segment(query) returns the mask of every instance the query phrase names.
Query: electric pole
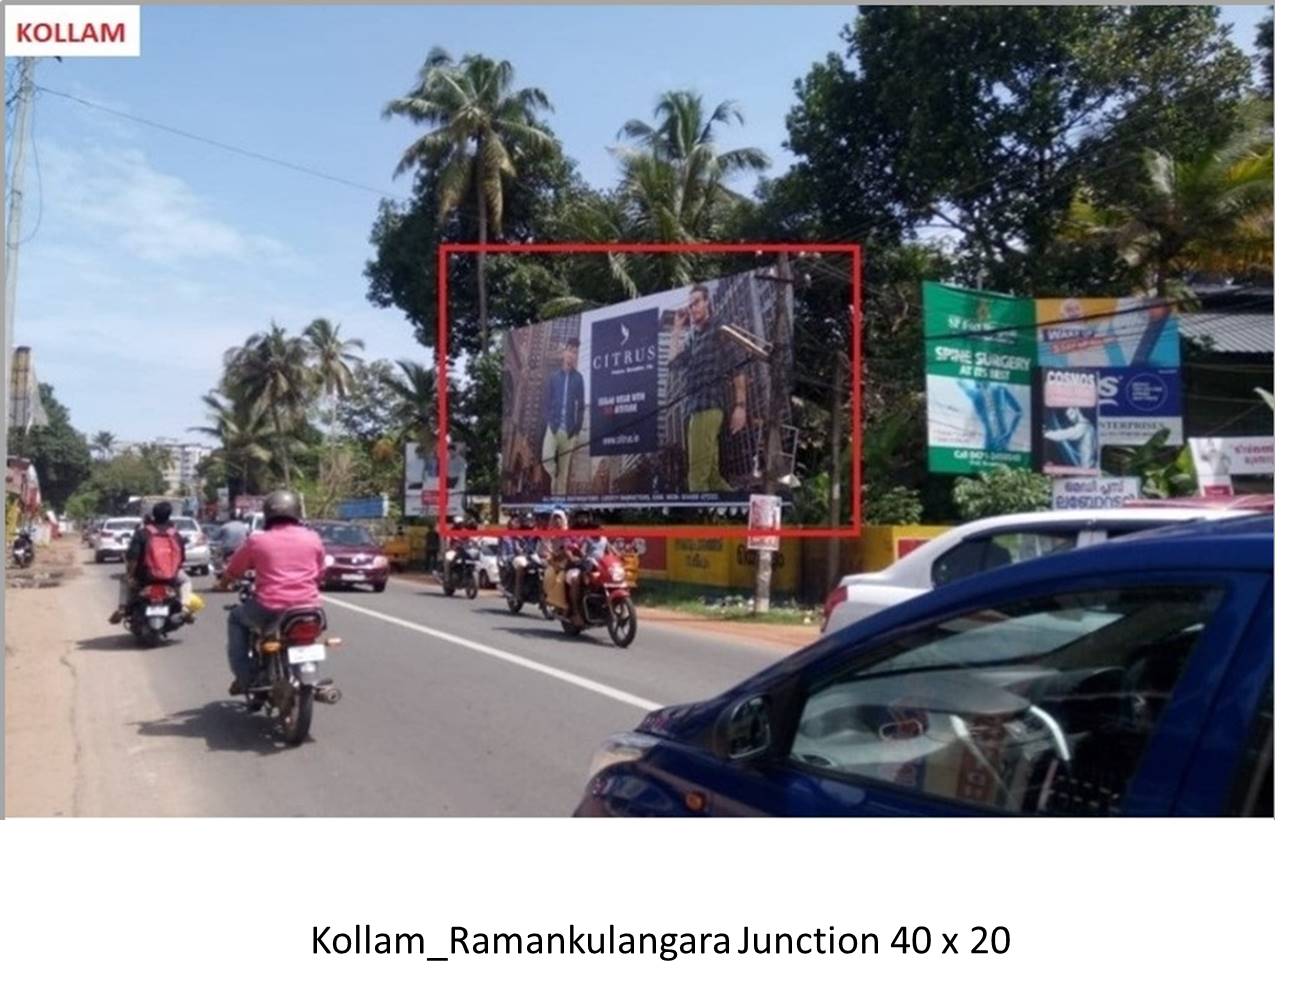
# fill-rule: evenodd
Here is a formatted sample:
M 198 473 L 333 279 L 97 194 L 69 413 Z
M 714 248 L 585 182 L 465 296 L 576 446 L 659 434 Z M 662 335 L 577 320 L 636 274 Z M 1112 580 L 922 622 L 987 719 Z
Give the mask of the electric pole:
M 14 318 L 17 285 L 18 253 L 20 247 L 26 154 L 33 87 L 34 57 L 25 57 L 20 60 L 12 171 L 9 181 L 9 209 L 6 232 L 6 269 L 4 323 L 5 346 L 3 391 L 5 398 L 5 416 L 7 425 L 11 383 L 11 367 L 14 345 Z
M 773 324 L 770 357 L 771 392 L 769 402 L 764 491 L 768 495 L 776 494 L 779 465 L 783 458 L 783 432 L 785 416 L 789 403 L 789 384 L 786 374 L 791 332 L 787 294 L 792 292 L 792 275 L 788 252 L 781 252 L 778 257 L 776 281 L 779 286 L 777 304 Z M 772 550 L 759 550 L 754 607 L 755 613 L 762 614 L 769 611 L 772 574 Z
M 835 356 L 831 406 L 830 436 L 831 470 L 829 501 L 830 526 L 837 530 L 841 515 L 841 468 L 842 454 L 841 450 L 843 399 L 843 383 L 846 360 L 841 352 L 836 352 Z M 840 562 L 840 539 L 835 537 L 829 541 L 827 557 L 826 593 L 834 587 Z

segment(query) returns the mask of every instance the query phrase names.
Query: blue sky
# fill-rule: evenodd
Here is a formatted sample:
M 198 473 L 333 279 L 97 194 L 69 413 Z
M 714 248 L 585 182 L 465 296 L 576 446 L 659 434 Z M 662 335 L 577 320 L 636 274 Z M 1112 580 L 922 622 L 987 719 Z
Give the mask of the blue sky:
M 588 181 L 606 187 L 616 180 L 609 148 L 627 117 L 649 117 L 656 95 L 668 88 L 698 88 L 710 102 L 735 97 L 748 119 L 724 143 L 758 145 L 774 157 L 776 174 L 791 161 L 781 146 L 794 81 L 827 52 L 843 46 L 838 34 L 853 14 L 849 6 L 749 7 L 230 7 L 145 7 L 141 13 L 142 56 L 137 59 L 74 59 L 39 64 L 37 83 L 142 117 L 347 178 L 401 197 L 410 183 L 391 177 L 395 161 L 418 132 L 403 122 L 379 119 L 384 101 L 407 91 L 428 48 L 439 43 L 456 55 L 475 50 L 513 61 L 520 84 L 543 87 L 556 107 L 550 122 Z M 362 271 L 379 196 L 234 155 L 42 94 L 35 105 L 35 156 L 28 159 L 28 198 L 15 329 L 16 343 L 32 345 L 38 375 L 53 385 L 82 431 L 110 430 L 126 440 L 179 435 L 203 420 L 199 396 L 215 383 L 222 352 L 275 320 L 295 330 L 319 315 L 338 320 L 347 334 L 365 339 L 369 357 L 426 359 L 400 313 L 370 307 Z M 1265 7 L 1225 8 L 1246 50 Z

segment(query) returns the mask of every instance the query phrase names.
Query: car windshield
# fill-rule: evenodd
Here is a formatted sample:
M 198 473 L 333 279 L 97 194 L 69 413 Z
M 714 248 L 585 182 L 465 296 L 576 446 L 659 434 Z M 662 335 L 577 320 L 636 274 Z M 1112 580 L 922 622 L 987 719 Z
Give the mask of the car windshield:
M 335 545 L 350 546 L 370 546 L 374 544 L 374 540 L 368 532 L 360 526 L 339 524 L 319 524 L 314 527 L 324 542 Z
M 186 517 L 181 517 L 173 520 L 176 527 L 179 531 L 190 532 L 195 531 L 200 528 L 194 519 Z
M 139 520 L 132 518 L 125 518 L 123 519 L 113 519 L 106 521 L 103 525 L 103 529 L 116 531 L 127 530 L 132 530 L 139 524 Z

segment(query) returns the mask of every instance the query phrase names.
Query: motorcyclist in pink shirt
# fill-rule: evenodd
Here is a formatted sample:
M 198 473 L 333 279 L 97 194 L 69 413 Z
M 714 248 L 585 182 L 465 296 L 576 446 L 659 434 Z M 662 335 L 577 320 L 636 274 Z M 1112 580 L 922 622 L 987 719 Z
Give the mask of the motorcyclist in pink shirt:
M 227 658 L 235 679 L 230 688 L 230 695 L 243 695 L 251 686 L 254 675 L 250 655 L 252 631 L 271 628 L 282 613 L 291 608 L 319 605 L 319 583 L 325 567 L 325 551 L 320 535 L 302 523 L 303 510 L 298 496 L 291 491 L 279 490 L 268 494 L 263 503 L 265 529 L 251 534 L 228 560 L 217 587 L 227 588 L 249 571 L 255 571 L 255 596 L 228 613 L 227 632 Z

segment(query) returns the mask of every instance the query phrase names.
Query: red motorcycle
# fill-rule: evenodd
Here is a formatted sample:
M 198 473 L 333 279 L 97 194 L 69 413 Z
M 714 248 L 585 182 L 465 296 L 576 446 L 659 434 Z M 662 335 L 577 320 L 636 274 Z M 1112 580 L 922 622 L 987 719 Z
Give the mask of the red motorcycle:
M 578 600 L 575 609 L 568 608 L 566 603 L 548 603 L 559 620 L 565 634 L 575 637 L 591 626 L 605 625 L 614 644 L 622 649 L 628 647 L 636 636 L 637 619 L 624 564 L 620 556 L 609 549 L 597 562 L 587 562 L 578 585 Z

